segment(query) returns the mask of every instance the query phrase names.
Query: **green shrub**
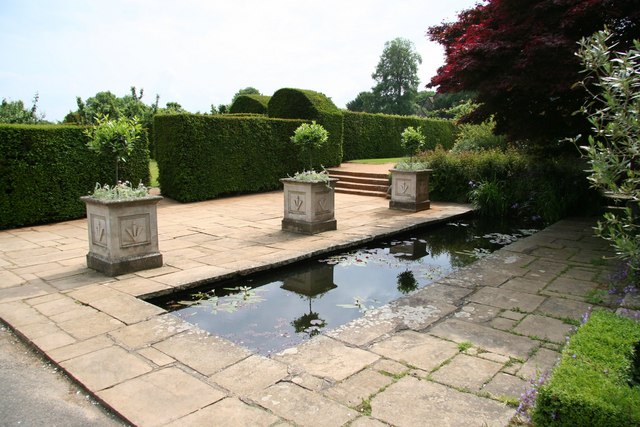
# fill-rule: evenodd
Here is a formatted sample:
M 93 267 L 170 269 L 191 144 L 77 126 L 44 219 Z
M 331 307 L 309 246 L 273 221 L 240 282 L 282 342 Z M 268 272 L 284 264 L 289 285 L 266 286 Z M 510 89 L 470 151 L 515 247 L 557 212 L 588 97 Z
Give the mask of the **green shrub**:
M 275 92 L 268 103 L 268 114 L 270 118 L 313 120 L 324 127 L 329 134 L 329 140 L 315 158 L 313 168 L 321 166 L 329 167 L 339 165 L 343 159 L 343 114 L 328 97 L 321 93 L 308 90 L 284 88 Z
M 564 349 L 560 363 L 553 372 L 551 377 L 539 390 L 533 417 L 534 425 L 557 426 L 640 426 L 640 387 L 634 378 L 634 365 L 640 356 L 637 349 L 640 342 L 640 324 L 605 311 L 594 311 L 585 325 L 580 328 Z
M 298 151 L 290 139 L 296 128 L 305 122 L 298 120 L 269 119 L 264 117 L 236 117 L 232 115 L 218 115 L 210 116 L 186 114 L 156 116 L 154 123 L 158 156 L 159 180 L 163 194 L 179 201 L 186 202 L 211 199 L 221 195 L 272 190 L 279 188 L 279 179 L 290 175 L 303 168 Z
M 89 150 L 87 146 L 88 137 L 84 133 L 85 128 L 74 126 L 66 126 L 0 125 L 0 229 L 79 218 L 85 215 L 85 207 L 78 197 L 86 195 L 93 190 L 96 182 L 113 182 L 113 161 L 105 155 L 97 155 Z M 122 165 L 120 172 L 122 178 L 136 184 L 140 181 L 149 184 L 149 160 L 145 134 L 142 139 L 144 143 L 136 144 L 131 157 L 127 163 Z
M 495 127 L 495 123 L 492 119 L 479 124 L 459 124 L 459 132 L 452 150 L 453 152 L 472 151 L 479 151 L 495 149 L 507 149 L 507 144 L 506 137 L 502 135 L 497 135 L 494 133 Z
M 585 180 L 584 164 L 574 157 L 540 158 L 525 155 L 514 150 L 452 153 L 442 149 L 438 149 L 427 153 L 420 159 L 427 162 L 433 170 L 430 180 L 430 196 L 432 200 L 464 203 L 473 201 L 481 214 L 500 216 L 512 215 L 540 218 L 549 224 L 571 214 L 585 214 L 597 212 L 601 205 L 601 200 L 597 192 L 589 188 Z
M 228 113 L 234 114 L 245 113 L 267 115 L 268 103 L 271 97 L 260 95 L 253 94 L 249 95 L 239 95 L 231 105 Z
M 344 111 L 344 134 L 343 143 L 344 159 L 349 160 L 369 158 L 385 158 L 402 156 L 405 152 L 401 145 L 401 133 L 408 127 L 413 127 L 419 130 L 425 137 L 424 149 L 433 149 L 439 145 L 449 149 L 453 146 L 457 129 L 451 121 L 438 119 L 425 119 L 413 116 L 400 116 Z

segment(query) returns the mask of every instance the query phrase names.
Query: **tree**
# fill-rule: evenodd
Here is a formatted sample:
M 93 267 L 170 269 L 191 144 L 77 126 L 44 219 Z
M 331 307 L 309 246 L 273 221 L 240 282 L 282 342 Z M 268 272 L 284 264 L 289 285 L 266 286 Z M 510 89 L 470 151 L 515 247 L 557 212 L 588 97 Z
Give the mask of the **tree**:
M 593 135 L 589 136 L 587 145 L 581 147 L 586 153 L 591 166 L 589 179 L 594 187 L 599 189 L 612 199 L 624 203 L 624 208 L 605 213 L 603 221 L 599 222 L 597 230 L 599 235 L 612 242 L 618 257 L 626 261 L 635 273 L 640 273 L 640 126 L 638 115 L 640 108 L 640 41 L 635 39 L 633 48 L 622 52 L 614 52 L 611 46 L 612 35 L 607 31 L 602 31 L 582 41 L 579 56 L 583 61 L 587 77 L 581 84 L 592 96 L 582 109 L 593 129 Z
M 31 124 L 46 123 L 43 114 L 38 114 L 37 109 L 37 104 L 40 96 L 36 93 L 34 96 L 31 109 L 27 109 L 21 100 L 15 101 L 9 101 L 3 97 L 0 107 L 0 123 L 25 124 Z
M 628 44 L 640 31 L 640 8 L 636 0 L 485 0 L 483 4 L 459 14 L 458 21 L 428 28 L 429 38 L 441 44 L 445 47 L 446 62 L 427 86 L 438 88 L 438 92 L 453 93 L 463 91 L 474 91 L 480 107 L 467 119 L 479 123 L 493 116 L 496 122 L 496 132 L 505 134 L 512 140 L 524 140 L 547 143 L 588 130 L 588 124 L 584 118 L 573 114 L 586 99 L 586 91 L 571 88 L 580 78 L 580 63 L 574 53 L 581 38 L 590 35 L 607 24 L 616 29 L 621 43 Z
M 372 77 L 377 83 L 373 88 L 373 93 L 379 104 L 380 112 L 391 114 L 409 115 L 414 113 L 414 104 L 419 83 L 418 72 L 418 67 L 422 60 L 421 56 L 415 51 L 413 43 L 407 39 L 397 38 L 386 43 L 378 64 Z
M 238 96 L 243 95 L 253 95 L 251 94 L 258 95 L 262 95 L 258 89 L 251 87 L 247 87 L 243 89 L 241 89 L 234 95 L 230 104 L 231 105 L 236 100 Z
M 358 112 L 367 112 L 372 113 L 376 112 L 376 102 L 375 95 L 370 91 L 364 91 L 359 93 L 355 99 L 351 101 L 346 104 L 346 108 L 351 111 Z

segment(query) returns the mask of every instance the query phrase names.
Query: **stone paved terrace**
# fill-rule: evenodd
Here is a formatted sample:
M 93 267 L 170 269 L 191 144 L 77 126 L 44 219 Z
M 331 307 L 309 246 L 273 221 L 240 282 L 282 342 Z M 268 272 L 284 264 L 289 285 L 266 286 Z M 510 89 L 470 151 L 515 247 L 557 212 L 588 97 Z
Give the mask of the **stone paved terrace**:
M 431 426 L 506 426 L 515 413 L 514 403 L 531 377 L 553 366 L 572 326 L 588 308 L 585 298 L 592 289 L 605 288 L 606 277 L 612 268 L 604 241 L 591 237 L 591 220 L 565 220 L 503 249 L 419 291 L 368 313 L 365 317 L 266 359 L 211 335 L 138 298 L 183 287 L 209 279 L 257 270 L 345 247 L 385 235 L 468 212 L 468 206 L 434 203 L 432 210 L 416 213 L 389 211 L 387 199 L 336 194 L 338 230 L 309 237 L 280 232 L 282 192 L 276 192 L 189 204 L 163 202 L 159 208 L 160 247 L 165 259 L 164 267 L 109 279 L 85 268 L 87 230 L 85 220 L 0 231 L 0 318 L 109 407 L 134 425 L 209 425 L 223 419 L 225 426 L 342 426 Z

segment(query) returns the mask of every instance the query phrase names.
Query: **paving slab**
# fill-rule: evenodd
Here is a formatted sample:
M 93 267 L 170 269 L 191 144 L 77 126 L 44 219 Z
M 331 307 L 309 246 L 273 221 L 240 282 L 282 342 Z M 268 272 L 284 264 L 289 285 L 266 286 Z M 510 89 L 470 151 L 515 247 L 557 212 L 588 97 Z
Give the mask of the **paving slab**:
M 151 426 L 162 425 L 185 416 L 224 398 L 225 394 L 179 369 L 174 367 L 170 367 L 161 370 L 152 372 L 119 384 L 113 387 L 96 393 L 99 398 L 135 425 L 147 425 Z
M 390 359 L 419 368 L 426 371 L 430 371 L 441 365 L 444 362 L 454 356 L 459 352 L 458 346 L 452 342 L 442 340 L 426 334 L 412 331 L 405 331 L 394 335 L 387 339 L 372 345 L 370 349 L 373 352 Z
M 209 376 L 251 355 L 249 351 L 230 342 L 220 338 L 211 335 L 201 330 L 192 329 L 178 334 L 152 345 L 153 347 L 170 356 L 203 375 Z
M 547 373 L 553 368 L 560 358 L 560 353 L 546 348 L 540 348 L 532 357 L 527 360 L 517 372 L 518 376 L 526 380 L 530 380 L 538 377 L 539 375 Z
M 208 425 L 219 422 L 226 427 L 244 427 L 248 426 L 263 427 L 267 427 L 275 425 L 280 419 L 276 416 L 262 409 L 247 404 L 236 398 L 226 398 L 166 425 L 173 427 L 185 427 L 189 426 L 198 427 Z
M 550 341 L 557 343 L 564 343 L 567 337 L 575 330 L 574 326 L 567 324 L 560 320 L 548 317 L 537 315 L 529 315 L 514 328 L 514 332 L 527 336 Z
M 109 336 L 122 345 L 131 349 L 136 349 L 148 346 L 159 342 L 179 333 L 193 329 L 193 325 L 187 323 L 179 319 L 172 315 L 168 314 L 166 315 L 158 316 L 146 321 L 123 327 L 109 332 Z
M 435 381 L 440 383 L 473 392 L 479 392 L 485 384 L 498 373 L 503 366 L 503 364 L 480 358 L 469 356 L 465 354 L 458 354 L 448 363 L 431 374 L 431 378 Z
M 237 395 L 244 396 L 264 389 L 287 377 L 289 373 L 286 365 L 277 361 L 258 355 L 253 355 L 217 373 L 210 377 L 212 381 Z
M 147 363 L 123 349 L 116 346 L 111 346 L 94 352 L 85 354 L 69 360 L 62 362 L 61 366 L 75 378 L 92 390 L 98 391 L 151 371 L 152 367 Z
M 501 309 L 491 306 L 473 303 L 469 303 L 465 305 L 453 315 L 456 318 L 476 323 L 486 323 L 494 319 L 501 311 Z
M 469 341 L 475 346 L 482 348 L 495 353 L 518 358 L 526 359 L 531 351 L 538 346 L 537 342 L 526 337 L 519 336 L 480 325 L 455 319 L 449 319 L 431 328 L 430 333 L 436 336 L 459 343 Z
M 508 422 L 515 413 L 515 409 L 493 400 L 478 397 L 468 393 L 464 393 L 442 385 L 431 382 L 406 376 L 372 399 L 371 404 L 373 417 L 395 426 L 403 427 L 426 426 L 442 427 L 447 426 L 506 426 Z
M 508 310 L 516 310 L 528 312 L 534 311 L 545 299 L 545 297 L 507 289 L 488 287 L 484 287 L 468 297 L 468 300 L 477 303 L 491 306 Z
M 289 349 L 274 355 L 274 359 L 305 371 L 320 378 L 328 378 L 334 381 L 341 381 L 380 359 L 376 354 L 356 348 L 350 347 L 334 339 L 324 336 L 318 336 L 313 339 L 297 347 Z
M 568 318 L 580 321 L 582 317 L 593 305 L 586 302 L 578 301 L 571 299 L 555 297 L 549 297 L 538 307 L 537 312 L 538 312 L 559 318 Z
M 274 385 L 263 391 L 254 394 L 249 397 L 257 404 L 271 411 L 275 414 L 298 425 L 315 427 L 326 426 L 341 426 L 353 419 L 358 415 L 356 411 L 317 394 L 300 387 L 292 383 L 283 382 Z
M 394 381 L 392 377 L 384 375 L 373 369 L 365 369 L 348 378 L 340 383 L 333 386 L 325 392 L 326 396 L 346 406 L 355 407 L 361 404 L 364 400 L 368 400 L 371 395 L 376 394 L 381 390 L 386 387 Z
M 519 399 L 528 387 L 529 383 L 526 381 L 516 376 L 500 372 L 490 382 L 483 387 L 483 391 L 489 393 L 496 398 L 502 398 Z

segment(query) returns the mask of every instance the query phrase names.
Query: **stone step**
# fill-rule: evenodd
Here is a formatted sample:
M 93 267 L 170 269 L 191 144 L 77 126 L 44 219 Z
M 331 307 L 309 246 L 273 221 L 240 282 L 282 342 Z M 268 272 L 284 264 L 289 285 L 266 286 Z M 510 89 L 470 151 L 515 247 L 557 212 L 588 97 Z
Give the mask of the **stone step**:
M 371 191 L 351 189 L 341 188 L 336 187 L 335 192 L 337 193 L 357 195 L 367 196 L 374 197 L 387 197 L 387 193 L 385 193 L 377 191 Z
M 349 177 L 358 178 L 366 178 L 381 179 L 388 180 L 389 174 L 379 173 L 363 172 L 345 171 L 333 169 L 327 169 L 327 171 L 330 175 L 340 179 L 349 179 Z
M 355 183 L 344 181 L 338 181 L 336 184 L 336 188 L 345 189 L 358 190 L 362 190 L 374 192 L 380 192 L 386 194 L 390 185 L 384 185 L 365 183 Z

